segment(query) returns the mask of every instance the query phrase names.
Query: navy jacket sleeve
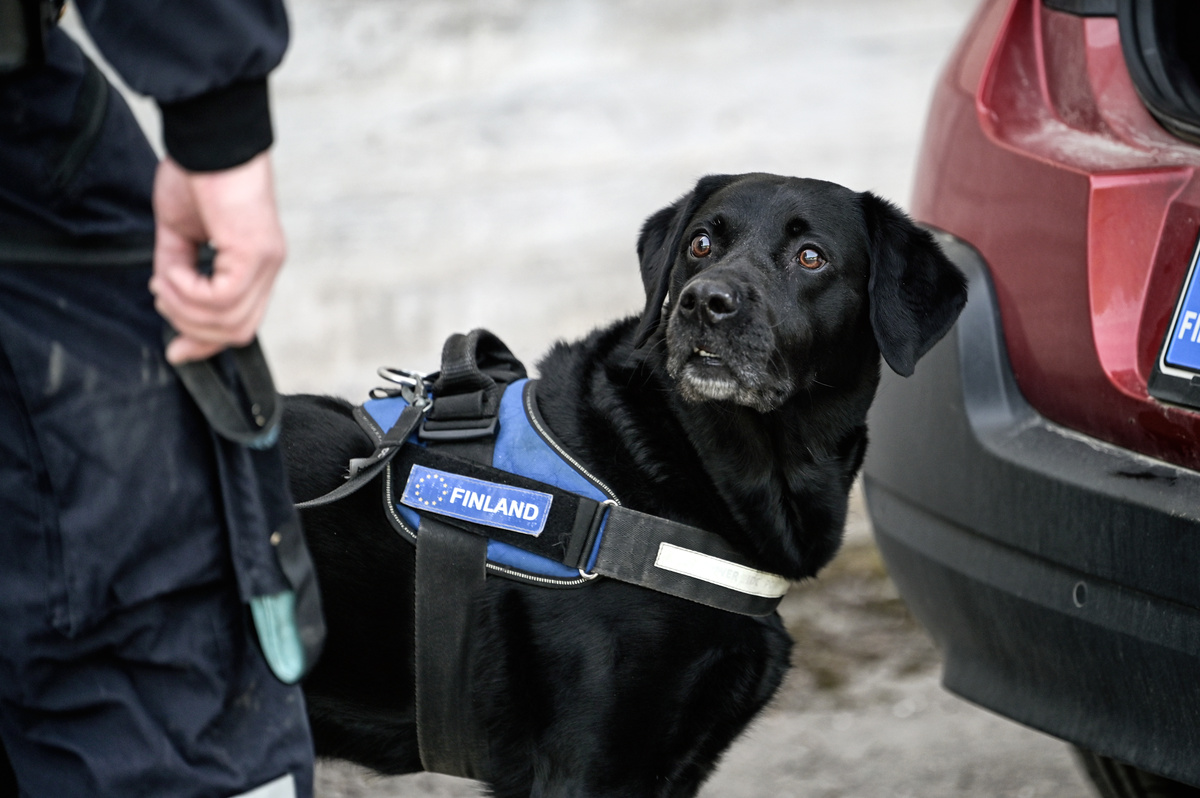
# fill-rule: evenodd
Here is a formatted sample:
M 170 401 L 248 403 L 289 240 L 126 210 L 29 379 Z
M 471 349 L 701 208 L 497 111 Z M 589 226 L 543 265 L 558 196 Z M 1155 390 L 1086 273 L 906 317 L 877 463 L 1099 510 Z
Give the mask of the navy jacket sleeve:
M 281 60 L 288 42 L 288 23 L 282 0 L 76 0 L 91 37 L 132 89 L 156 99 L 162 112 L 164 144 L 168 153 L 187 170 L 209 171 L 238 166 L 269 147 L 273 141 L 266 78 Z

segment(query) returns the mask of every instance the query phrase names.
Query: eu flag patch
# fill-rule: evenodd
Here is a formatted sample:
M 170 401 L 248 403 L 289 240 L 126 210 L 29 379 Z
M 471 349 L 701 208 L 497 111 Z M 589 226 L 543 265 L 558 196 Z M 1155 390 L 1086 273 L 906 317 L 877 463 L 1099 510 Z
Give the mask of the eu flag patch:
M 413 465 L 400 502 L 418 511 L 424 510 L 480 524 L 536 536 L 543 531 L 553 498 L 550 494 L 493 483 L 417 465 Z

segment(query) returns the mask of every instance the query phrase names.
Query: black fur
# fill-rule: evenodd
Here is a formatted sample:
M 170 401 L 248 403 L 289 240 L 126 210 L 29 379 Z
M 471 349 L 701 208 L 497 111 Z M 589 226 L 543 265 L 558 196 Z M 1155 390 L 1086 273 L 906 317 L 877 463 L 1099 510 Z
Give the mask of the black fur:
M 558 343 L 540 364 L 539 408 L 554 433 L 630 507 L 718 532 L 761 568 L 798 580 L 812 575 L 832 557 L 841 540 L 848 494 L 866 449 L 866 413 L 878 384 L 880 354 L 902 374 L 949 328 L 966 298 L 963 280 L 930 237 L 884 201 L 825 182 L 757 175 L 705 177 L 693 192 L 649 218 L 637 244 L 648 301 L 643 317 L 626 319 L 572 344 Z M 788 666 L 791 642 L 777 617 L 745 618 L 604 578 L 580 589 L 554 590 L 489 577 L 472 651 L 478 705 L 492 745 L 487 782 L 495 795 L 689 796 L 696 792 L 722 753 L 775 692 Z M 387 774 L 419 770 L 413 706 L 413 548 L 388 527 L 377 489 L 368 488 L 340 504 L 306 512 L 304 520 L 324 593 L 329 629 L 325 655 L 305 686 L 319 755 L 350 759 Z M 283 439 L 298 501 L 320 494 L 341 481 L 348 458 L 372 451 L 343 402 L 311 397 L 290 397 Z M 826 263 L 810 271 L 796 257 L 809 248 Z M 711 244 L 703 258 L 692 254 L 692 242 L 703 234 Z

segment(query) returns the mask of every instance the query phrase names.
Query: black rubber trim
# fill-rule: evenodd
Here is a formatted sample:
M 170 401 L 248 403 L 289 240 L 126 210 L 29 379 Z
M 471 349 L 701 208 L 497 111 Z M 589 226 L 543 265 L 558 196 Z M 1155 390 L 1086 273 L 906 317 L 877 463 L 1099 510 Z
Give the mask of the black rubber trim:
M 1162 126 L 1177 137 L 1200 145 L 1200 56 L 1196 41 L 1200 38 L 1200 5 L 1193 0 L 1118 0 L 1118 14 L 1123 55 L 1134 85 L 1145 106 Z
M 1102 798 L 1200 798 L 1200 789 L 1155 775 L 1114 760 L 1076 747 L 1076 759 Z
M 937 509 L 938 515 L 1006 546 L 1037 553 L 1039 557 L 1188 607 L 1200 606 L 1200 473 L 1146 457 L 1067 429 L 1038 414 L 1022 396 L 1009 366 L 998 310 L 987 269 L 977 252 L 962 242 L 939 233 L 944 252 L 969 276 L 970 298 L 953 332 L 921 361 L 919 373 L 906 380 L 885 373 L 870 419 L 871 440 L 866 463 L 867 473 L 917 505 Z
M 1078 16 L 1088 17 L 1117 16 L 1117 0 L 1043 0 L 1044 7 L 1053 10 L 1072 14 Z
M 949 689 L 992 710 L 1096 752 L 1182 782 L 1200 784 L 1200 679 L 1200 496 L 1200 474 L 1146 458 L 1053 424 L 1031 408 L 1018 390 L 1007 359 L 996 301 L 986 265 L 975 249 L 941 233 L 938 242 L 970 279 L 970 298 L 955 330 L 923 359 L 908 381 L 886 374 L 870 417 L 871 441 L 864 470 L 866 496 L 880 549 L 902 596 L 945 653 L 944 682 Z

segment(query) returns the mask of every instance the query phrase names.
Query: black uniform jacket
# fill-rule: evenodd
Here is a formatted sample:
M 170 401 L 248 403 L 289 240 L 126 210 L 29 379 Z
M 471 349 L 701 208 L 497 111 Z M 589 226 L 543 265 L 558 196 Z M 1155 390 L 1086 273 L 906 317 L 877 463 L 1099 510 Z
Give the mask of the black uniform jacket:
M 241 164 L 271 145 L 272 135 L 267 94 L 267 75 L 280 62 L 287 45 L 289 26 L 280 0 L 75 0 L 87 29 L 103 54 L 132 89 L 156 99 L 162 112 L 164 145 L 168 154 L 188 170 L 217 170 Z M 63 234 L 92 237 L 145 235 L 153 230 L 149 199 L 156 158 L 125 104 L 62 29 L 49 32 L 45 65 L 0 80 L 0 231 L 28 236 Z

